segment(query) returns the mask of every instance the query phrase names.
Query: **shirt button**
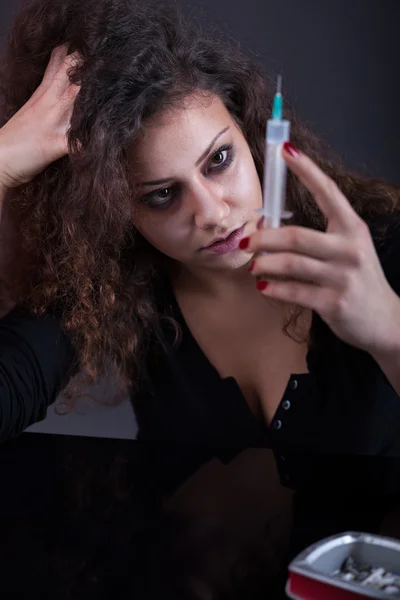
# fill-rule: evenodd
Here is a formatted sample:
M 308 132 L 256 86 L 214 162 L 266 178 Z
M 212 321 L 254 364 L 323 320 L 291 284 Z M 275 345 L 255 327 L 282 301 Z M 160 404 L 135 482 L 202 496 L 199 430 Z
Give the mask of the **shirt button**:
M 279 430 L 282 426 L 282 422 L 279 420 L 275 420 L 273 423 L 273 425 L 274 429 Z
M 294 379 L 295 380 L 291 380 L 289 384 L 290 388 L 294 390 L 297 389 L 298 385 L 298 381 Z
M 283 409 L 285 410 L 289 410 L 291 406 L 291 404 L 289 400 L 285 400 L 282 404 Z

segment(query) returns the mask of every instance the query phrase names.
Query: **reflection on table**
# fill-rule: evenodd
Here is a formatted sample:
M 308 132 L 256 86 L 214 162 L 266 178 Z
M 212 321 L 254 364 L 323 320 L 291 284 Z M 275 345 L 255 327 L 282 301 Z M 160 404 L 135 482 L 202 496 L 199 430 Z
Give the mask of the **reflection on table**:
M 308 457 L 295 456 L 292 460 L 306 461 L 310 475 L 303 488 L 291 489 L 280 482 L 273 453 L 266 449 L 245 449 L 225 463 L 215 458 L 203 464 L 174 487 L 166 497 L 160 496 L 159 479 L 152 477 L 152 462 L 146 463 L 148 452 L 135 441 L 25 434 L 16 440 L 3 445 L 0 454 L 1 481 L 0 510 L 1 520 L 2 590 L 12 590 L 10 598 L 31 595 L 69 600 L 99 598 L 160 598 L 161 594 L 177 599 L 221 600 L 283 598 L 288 562 L 302 549 L 319 539 L 345 530 L 368 531 L 400 538 L 400 462 L 394 459 L 348 458 L 324 457 L 307 463 Z M 177 450 L 187 455 L 192 450 L 187 447 Z

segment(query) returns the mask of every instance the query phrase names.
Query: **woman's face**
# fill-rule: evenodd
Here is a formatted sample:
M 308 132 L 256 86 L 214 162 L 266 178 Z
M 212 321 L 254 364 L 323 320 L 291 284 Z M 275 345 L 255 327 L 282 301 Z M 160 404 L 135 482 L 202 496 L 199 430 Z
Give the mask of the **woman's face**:
M 255 211 L 262 205 L 261 187 L 249 146 L 240 130 L 220 99 L 215 96 L 204 98 L 192 96 L 185 101 L 184 107 L 165 110 L 147 122 L 144 130 L 135 144 L 133 164 L 135 193 L 135 207 L 134 224 L 143 236 L 162 253 L 193 270 L 206 268 L 230 270 L 238 268 L 249 262 L 249 254 L 239 249 L 238 245 L 241 238 L 247 236 L 255 230 L 258 217 Z M 228 240 L 213 243 L 228 236 Z

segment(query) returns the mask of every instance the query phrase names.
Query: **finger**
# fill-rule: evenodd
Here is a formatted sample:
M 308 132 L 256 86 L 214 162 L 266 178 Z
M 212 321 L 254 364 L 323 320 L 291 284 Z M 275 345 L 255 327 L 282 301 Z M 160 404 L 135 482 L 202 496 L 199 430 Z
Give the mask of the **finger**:
M 67 45 L 63 45 L 57 47 L 53 50 L 47 67 L 42 81 L 42 86 L 45 90 L 50 86 L 52 82 L 58 73 L 63 63 L 67 56 L 68 50 Z
M 68 87 L 70 83 L 67 71 L 72 64 L 73 55 L 67 56 L 67 46 L 63 45 L 55 48 L 52 53 L 41 83 L 29 99 L 22 108 L 20 112 L 24 111 L 43 96 L 51 87 L 53 84 L 55 95 L 56 102 L 63 94 Z M 62 70 L 64 63 L 64 73 Z
M 335 220 L 342 228 L 347 229 L 352 226 L 357 215 L 346 198 L 332 179 L 327 175 L 307 156 L 303 153 L 301 153 L 290 144 L 285 144 L 282 153 L 284 159 L 291 171 L 298 177 L 301 182 L 312 194 L 319 208 L 329 221 Z
M 63 157 L 68 154 L 69 149 L 68 142 L 68 138 L 66 134 L 59 133 L 51 137 L 51 158 L 52 162 L 57 160 Z
M 60 102 L 63 107 L 63 113 L 62 120 L 57 129 L 58 133 L 57 138 L 57 146 L 59 149 L 60 157 L 69 152 L 69 144 L 68 135 L 70 130 L 72 117 L 74 109 L 76 97 L 80 90 L 80 86 L 72 84 L 71 85 L 66 94 Z
M 76 98 L 80 90 L 80 86 L 75 84 L 70 84 L 64 94 L 60 102 L 64 109 L 64 121 L 69 123 L 72 115 Z
M 291 253 L 280 253 L 276 254 L 261 255 L 254 259 L 250 267 L 250 271 L 254 276 L 273 277 L 282 277 L 286 279 L 299 280 L 311 282 L 317 285 L 333 286 L 340 282 L 340 272 L 330 264 L 302 255 Z
M 76 84 L 72 84 L 69 75 L 70 69 L 74 67 L 78 63 L 79 59 L 78 53 L 74 53 L 65 57 L 61 64 L 48 89 L 57 100 L 61 98 L 70 87 Z
M 332 292 L 327 288 L 316 286 L 311 283 L 294 281 L 257 281 L 257 288 L 262 294 L 269 298 L 283 302 L 297 305 L 301 307 L 310 309 L 322 314 L 331 301 Z
M 21 112 L 27 108 L 32 104 L 45 93 L 56 76 L 62 63 L 65 58 L 67 54 L 67 47 L 64 45 L 55 48 L 52 52 L 41 83 L 29 99 L 21 110 Z
M 297 226 L 287 226 L 276 229 L 272 228 L 261 229 L 257 231 L 249 238 L 244 238 L 249 241 L 247 247 L 249 252 L 292 252 L 306 255 L 320 260 L 331 261 L 341 261 L 345 260 L 350 250 L 350 243 L 337 235 L 318 231 L 309 228 Z M 243 239 L 241 248 L 246 242 Z

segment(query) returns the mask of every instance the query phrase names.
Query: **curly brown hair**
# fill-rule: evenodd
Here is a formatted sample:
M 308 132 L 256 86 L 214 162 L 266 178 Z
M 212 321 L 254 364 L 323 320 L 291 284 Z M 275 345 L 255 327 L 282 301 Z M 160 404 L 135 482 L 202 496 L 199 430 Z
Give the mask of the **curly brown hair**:
M 70 71 L 70 81 L 81 86 L 74 108 L 69 135 L 69 155 L 52 164 L 31 182 L 19 188 L 12 201 L 12 210 L 18 225 L 18 250 L 13 255 L 15 279 L 13 285 L 15 300 L 38 313 L 54 307 L 62 310 L 64 327 L 75 345 L 81 366 L 94 377 L 103 371 L 111 360 L 122 376 L 132 383 L 138 380 L 140 362 L 146 355 L 157 321 L 161 314 L 158 291 L 165 272 L 162 258 L 133 227 L 133 208 L 128 149 L 149 118 L 167 105 L 173 105 L 198 89 L 218 95 L 241 128 L 251 149 L 260 178 L 263 172 L 265 125 L 272 108 L 273 86 L 260 67 L 245 56 L 235 43 L 188 24 L 174 4 L 133 0 L 30 0 L 17 15 L 9 34 L 0 74 L 1 126 L 20 109 L 40 83 L 52 51 L 57 46 L 66 44 L 70 52 L 78 52 L 83 60 Z M 360 215 L 368 222 L 376 216 L 391 212 L 398 206 L 399 190 L 386 182 L 347 173 L 329 151 L 288 108 L 286 116 L 292 121 L 292 140 L 334 179 Z M 323 231 L 326 223 L 309 192 L 289 173 L 287 196 L 297 224 Z

